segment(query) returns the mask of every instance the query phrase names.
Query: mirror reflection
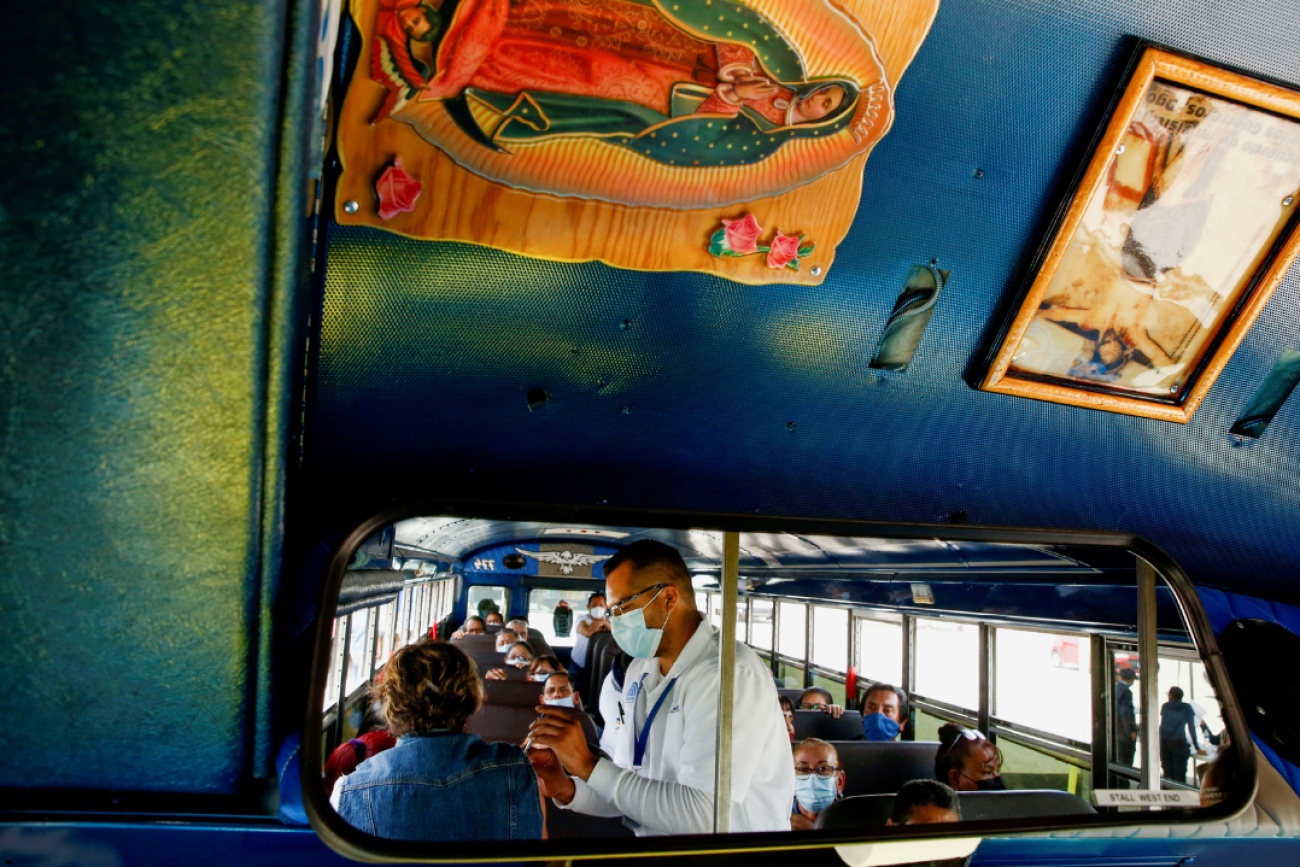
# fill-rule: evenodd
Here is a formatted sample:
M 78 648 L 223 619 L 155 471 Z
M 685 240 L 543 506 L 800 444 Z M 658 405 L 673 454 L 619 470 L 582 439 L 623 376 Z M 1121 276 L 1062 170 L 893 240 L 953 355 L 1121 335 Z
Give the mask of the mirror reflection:
M 1170 589 L 1159 583 L 1155 595 L 1156 660 L 1140 659 L 1135 558 L 1120 549 L 741 533 L 737 587 L 723 587 L 724 533 L 433 517 L 398 522 L 362 545 L 344 577 L 335 619 L 324 706 L 322 789 L 342 819 L 366 833 L 397 840 L 549 839 L 762 832 L 864 832 L 893 825 L 1061 817 L 1147 809 L 1099 796 L 1117 790 L 1186 792 L 1189 806 L 1206 778 L 1211 794 L 1230 788 L 1231 748 L 1217 700 Z M 726 809 L 715 802 L 720 759 L 731 776 Z M 735 629 L 734 667 L 722 670 L 723 629 Z M 1140 684 L 1156 677 L 1160 702 L 1146 712 Z M 730 755 L 719 755 L 719 730 L 730 731 Z M 727 685 L 734 695 L 729 715 L 718 700 Z M 1143 755 L 1159 756 L 1158 768 L 1144 769 Z

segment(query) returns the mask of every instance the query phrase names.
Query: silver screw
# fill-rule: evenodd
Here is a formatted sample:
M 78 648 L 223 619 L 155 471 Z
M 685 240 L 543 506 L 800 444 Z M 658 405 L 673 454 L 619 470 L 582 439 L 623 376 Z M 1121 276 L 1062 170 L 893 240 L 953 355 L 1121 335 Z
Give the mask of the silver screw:
M 356 213 L 359 209 L 359 203 L 354 200 L 349 200 L 344 203 L 344 212 L 351 214 Z
M 1282 200 L 1282 205 L 1285 207 L 1290 207 L 1294 202 L 1294 196 L 1288 196 Z
M 1169 389 L 1171 393 L 1175 393 L 1179 390 L 1177 385 L 1172 385 Z
M 1257 713 L 1261 715 L 1266 715 L 1266 714 L 1265 710 L 1261 707 L 1256 706 L 1256 709 Z
M 1115 151 L 1117 155 L 1124 153 L 1126 149 L 1126 145 L 1120 144 Z
M 814 266 L 811 271 L 812 276 L 817 277 L 821 275 L 823 270 L 821 266 Z

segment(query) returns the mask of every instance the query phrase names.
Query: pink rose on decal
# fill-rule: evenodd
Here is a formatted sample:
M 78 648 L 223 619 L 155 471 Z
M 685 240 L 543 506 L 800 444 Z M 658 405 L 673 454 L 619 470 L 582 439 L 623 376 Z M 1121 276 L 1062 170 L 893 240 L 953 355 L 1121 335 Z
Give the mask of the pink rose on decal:
M 421 190 L 421 183 L 409 176 L 403 168 L 401 158 L 396 157 L 393 165 L 386 169 L 377 181 L 375 187 L 380 203 L 378 213 L 381 219 L 386 221 L 398 213 L 413 211 L 417 199 Z
M 710 240 L 710 253 L 715 256 L 739 257 L 761 252 L 757 242 L 762 230 L 752 212 L 739 220 L 722 219 L 723 228 L 717 231 Z
M 775 238 L 771 241 L 769 251 L 766 258 L 766 265 L 772 269 L 779 269 L 790 267 L 796 271 L 799 267 L 800 245 L 803 237 L 786 235 L 778 229 Z

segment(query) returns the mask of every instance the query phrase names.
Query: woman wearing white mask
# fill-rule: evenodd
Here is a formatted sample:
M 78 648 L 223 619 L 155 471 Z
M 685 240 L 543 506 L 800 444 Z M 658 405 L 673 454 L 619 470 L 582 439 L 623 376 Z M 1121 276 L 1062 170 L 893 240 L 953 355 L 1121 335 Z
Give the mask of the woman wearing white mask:
M 846 776 L 839 763 L 838 753 L 832 744 L 816 738 L 809 738 L 800 742 L 794 747 L 793 754 L 795 774 L 795 797 L 791 817 L 791 830 L 812 830 L 818 815 L 843 794 L 846 781 Z
M 522 641 L 516 641 L 507 648 L 505 660 L 506 665 L 521 670 L 526 669 L 533 663 L 533 655 L 530 645 Z M 495 668 L 488 671 L 484 676 L 484 680 L 507 680 L 506 668 Z
M 610 631 L 610 622 L 606 617 L 605 597 L 601 592 L 591 593 L 588 602 L 588 612 L 579 619 L 577 626 L 577 634 L 571 654 L 570 676 L 574 683 L 581 682 L 582 672 L 587 664 L 586 656 L 590 638 L 596 633 Z
M 620 648 L 634 658 L 625 674 L 623 700 L 628 720 L 619 732 L 612 759 L 599 757 L 588 746 L 579 713 L 564 708 L 539 706 L 542 717 L 532 724 L 530 757 L 544 791 L 561 808 L 599 816 L 624 816 L 640 836 L 711 832 L 713 828 L 721 632 L 706 621 L 696 607 L 690 573 L 677 550 L 653 540 L 641 540 L 624 548 L 605 563 L 606 591 L 617 603 L 610 608 L 612 633 Z M 736 832 L 789 831 L 795 779 L 787 734 L 770 671 L 750 647 L 736 641 L 732 743 L 731 831 Z
M 536 656 L 528 668 L 527 673 L 529 679 L 536 682 L 544 682 L 552 673 L 564 672 L 564 668 L 557 657 L 550 655 Z

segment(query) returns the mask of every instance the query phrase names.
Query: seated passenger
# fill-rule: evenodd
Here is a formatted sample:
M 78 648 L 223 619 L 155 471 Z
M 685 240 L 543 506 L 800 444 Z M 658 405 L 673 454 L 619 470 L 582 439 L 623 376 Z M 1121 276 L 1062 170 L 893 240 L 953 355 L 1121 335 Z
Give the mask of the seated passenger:
M 1223 747 L 1216 756 L 1214 760 L 1203 766 L 1205 770 L 1199 787 L 1200 807 L 1208 807 L 1220 803 L 1232 788 L 1240 771 L 1238 751 L 1231 747 Z
M 840 718 L 844 711 L 844 707 L 833 703 L 833 698 L 827 690 L 819 687 L 812 687 L 804 691 L 800 697 L 799 710 L 817 710 L 829 713 L 834 718 Z
M 864 738 L 869 741 L 883 742 L 896 740 L 909 721 L 909 709 L 907 696 L 903 690 L 888 684 L 876 684 L 870 688 L 863 698 L 861 709 L 863 724 Z
M 983 734 L 955 723 L 948 723 L 941 727 L 938 733 L 940 742 L 935 761 L 935 777 L 957 791 L 994 791 L 1005 790 L 1006 786 L 1000 775 L 1003 758 L 999 749 L 985 738 Z
M 795 735 L 793 723 L 794 706 L 792 701 L 788 698 L 784 696 L 779 696 L 779 703 L 782 710 L 790 740 L 793 743 Z
M 578 691 L 574 689 L 567 671 L 560 671 L 552 674 L 546 679 L 541 699 L 543 705 L 574 708 L 583 711 Z
M 496 650 L 505 655 L 513 645 L 522 641 L 524 639 L 511 629 L 507 628 L 497 633 L 495 642 Z
M 544 807 L 535 775 L 520 746 L 503 743 L 488 744 L 476 735 L 466 733 L 467 720 L 482 704 L 484 696 L 473 661 L 455 645 L 444 643 L 417 643 L 398 650 L 385 665 L 383 680 L 371 687 L 372 700 L 380 704 L 396 746 L 371 758 L 337 783 L 330 801 L 342 818 L 363 832 L 389 839 L 431 841 L 517 839 L 541 839 L 544 834 Z
M 459 630 L 452 633 L 451 640 L 457 640 L 469 635 L 481 635 L 486 634 L 486 623 L 484 619 L 474 614 L 468 618 Z
M 529 638 L 529 624 L 526 618 L 514 618 L 505 624 L 505 628 L 512 630 L 518 635 L 520 641 L 527 641 Z
M 557 657 L 549 655 L 535 657 L 526 672 L 530 680 L 538 682 L 544 682 L 550 674 L 563 671 L 563 666 Z
M 507 649 L 505 662 L 509 666 L 519 669 L 527 669 L 533 661 L 532 649 L 526 642 L 516 641 Z M 507 680 L 506 670 L 502 668 L 492 668 L 485 676 L 485 680 Z M 505 634 L 514 635 L 508 630 L 504 630 Z
M 382 729 L 362 734 L 337 747 L 326 762 L 324 779 L 327 793 L 333 792 L 335 785 L 341 777 L 351 774 L 365 760 L 395 746 L 397 740 L 388 732 Z
M 504 626 L 504 616 L 498 611 L 490 611 L 486 616 L 486 624 L 489 626 L 493 625 Z
M 846 776 L 839 764 L 838 752 L 831 743 L 815 738 L 807 738 L 796 745 L 792 751 L 795 771 L 795 799 L 792 810 L 791 821 L 791 830 L 813 830 L 813 824 L 821 812 L 842 795 L 846 782 Z
M 892 814 L 887 826 L 961 822 L 961 808 L 956 792 L 948 786 L 935 780 L 914 780 L 904 784 L 895 796 Z

